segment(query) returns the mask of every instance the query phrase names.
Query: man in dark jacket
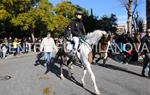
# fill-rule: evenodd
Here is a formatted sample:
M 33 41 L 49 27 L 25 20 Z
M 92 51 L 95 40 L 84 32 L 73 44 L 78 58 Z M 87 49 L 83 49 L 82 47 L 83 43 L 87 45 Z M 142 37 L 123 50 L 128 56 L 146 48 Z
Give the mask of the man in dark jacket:
M 70 24 L 72 36 L 73 36 L 73 40 L 75 44 L 74 47 L 74 52 L 76 52 L 79 44 L 79 38 L 84 39 L 84 35 L 86 34 L 83 22 L 82 21 L 83 12 L 81 11 L 77 11 L 75 14 L 75 19 L 72 20 Z
M 147 33 L 142 39 L 141 44 L 142 42 L 141 48 L 141 52 L 144 52 L 145 54 L 145 59 L 142 71 L 142 76 L 146 76 L 143 74 L 145 73 L 145 69 L 147 65 L 150 61 L 150 29 L 147 29 Z M 150 72 L 149 75 L 150 77 Z M 145 46 L 146 46 L 146 47 L 145 48 Z

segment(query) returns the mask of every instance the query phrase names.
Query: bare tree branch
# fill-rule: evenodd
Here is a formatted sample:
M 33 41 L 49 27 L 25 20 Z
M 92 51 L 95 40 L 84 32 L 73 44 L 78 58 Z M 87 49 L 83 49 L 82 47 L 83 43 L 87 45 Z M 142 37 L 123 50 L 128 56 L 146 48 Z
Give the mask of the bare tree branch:
M 138 6 L 138 1 L 140 0 L 133 0 L 133 10 L 132 14 L 135 14 L 136 10 Z
M 128 0 L 119 0 L 120 3 L 122 7 L 124 7 L 127 11 L 128 9 Z

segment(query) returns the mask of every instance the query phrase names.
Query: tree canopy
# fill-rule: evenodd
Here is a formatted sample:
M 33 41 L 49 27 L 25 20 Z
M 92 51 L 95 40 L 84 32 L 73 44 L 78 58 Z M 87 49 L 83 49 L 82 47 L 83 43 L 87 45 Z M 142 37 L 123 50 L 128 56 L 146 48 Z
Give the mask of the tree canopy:
M 34 39 L 34 36 L 39 37 L 43 37 L 46 33 L 47 31 L 51 31 L 55 36 L 59 36 L 66 28 L 74 17 L 75 12 L 78 10 L 82 10 L 84 13 L 83 21 L 87 32 L 94 31 L 92 30 L 98 29 L 102 29 L 108 31 L 116 31 L 115 26 L 117 25 L 116 20 L 117 22 L 117 19 L 115 15 L 111 15 L 110 17 L 106 16 L 102 17 L 103 18 L 98 19 L 98 17 L 93 15 L 91 11 L 91 14 L 84 8 L 78 5 L 73 4 L 70 2 L 65 1 L 57 4 L 56 6 L 53 6 L 53 4 L 47 0 L 1 0 L 0 3 L 0 35 L 7 36 L 17 36 L 21 37 L 30 36 Z

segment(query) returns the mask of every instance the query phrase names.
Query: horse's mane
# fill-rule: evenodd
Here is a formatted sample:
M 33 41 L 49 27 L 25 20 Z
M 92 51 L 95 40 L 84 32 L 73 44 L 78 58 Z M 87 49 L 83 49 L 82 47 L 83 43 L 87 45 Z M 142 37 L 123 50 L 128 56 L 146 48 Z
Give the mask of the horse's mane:
M 105 35 L 106 33 L 107 32 L 100 30 L 96 30 L 92 32 L 87 34 L 86 37 L 87 40 L 86 41 L 90 44 L 94 44 L 100 40 L 104 33 Z
M 104 36 L 100 39 L 100 43 L 109 43 L 107 42 L 111 40 L 111 35 L 107 35 L 109 36 Z
M 96 36 L 100 34 L 100 32 L 105 32 L 101 30 L 96 30 L 92 32 L 87 34 L 86 37 L 87 38 L 91 38 Z
M 134 43 L 141 43 L 141 39 L 139 34 L 138 34 L 134 36 Z

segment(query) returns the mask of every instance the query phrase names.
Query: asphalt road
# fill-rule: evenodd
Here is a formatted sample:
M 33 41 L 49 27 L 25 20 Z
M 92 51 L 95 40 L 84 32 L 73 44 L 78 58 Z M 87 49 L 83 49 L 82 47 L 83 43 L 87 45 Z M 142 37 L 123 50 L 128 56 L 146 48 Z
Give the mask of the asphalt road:
M 35 53 L 27 55 L 18 57 L 14 57 L 2 60 L 0 60 L 0 95 L 94 95 L 94 90 L 92 82 L 88 73 L 85 79 L 86 85 L 85 89 L 80 85 L 81 81 L 80 78 L 82 77 L 83 71 L 84 70 L 79 67 L 74 65 L 73 72 L 74 79 L 68 79 L 67 77 L 63 80 L 60 79 L 58 75 L 59 75 L 59 65 L 55 65 L 52 70 L 45 75 L 46 68 L 40 65 L 36 66 L 34 66 L 36 58 L 36 54 L 33 54 Z M 132 65 L 126 65 L 119 63 L 116 62 L 110 59 L 108 59 L 106 67 L 104 67 L 100 65 L 92 65 L 92 69 L 94 73 L 96 78 L 97 84 L 101 92 L 101 95 L 150 95 L 150 79 L 145 78 L 140 76 L 141 71 L 143 67 Z M 68 68 L 64 67 L 64 73 L 66 77 L 67 75 L 67 69 Z

